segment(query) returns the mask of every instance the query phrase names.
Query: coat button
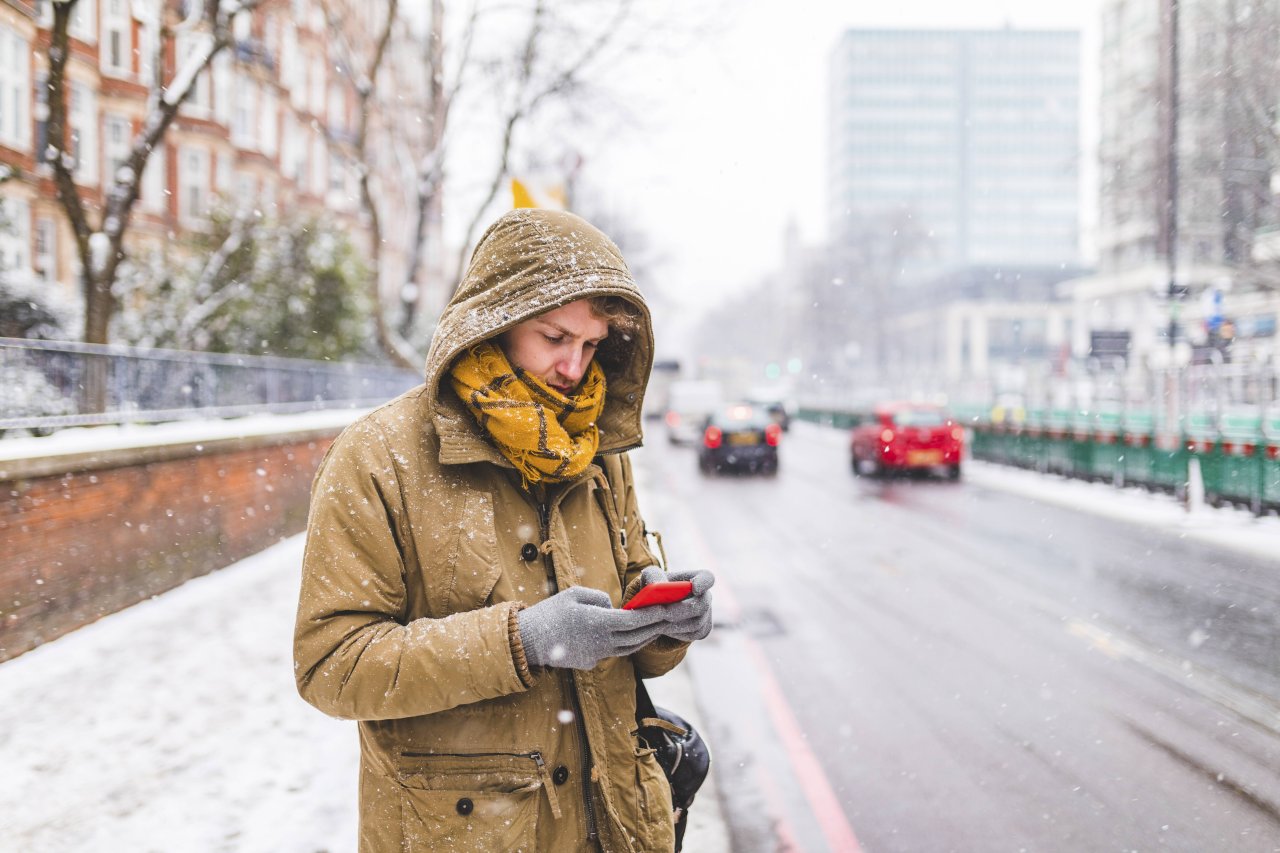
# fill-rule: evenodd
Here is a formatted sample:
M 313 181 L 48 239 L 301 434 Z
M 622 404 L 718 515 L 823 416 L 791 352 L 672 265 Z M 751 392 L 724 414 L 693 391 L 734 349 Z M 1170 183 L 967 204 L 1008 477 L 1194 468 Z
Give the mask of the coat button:
M 568 779 L 570 775 L 569 769 L 563 765 L 559 765 L 553 772 L 552 776 L 553 780 L 556 785 L 563 785 Z
M 521 559 L 527 562 L 533 561 L 538 555 L 538 547 L 532 543 L 526 543 L 521 547 L 520 554 Z
M 472 800 L 464 797 L 458 800 L 456 804 L 456 810 L 460 815 L 465 816 L 470 815 L 475 807 Z

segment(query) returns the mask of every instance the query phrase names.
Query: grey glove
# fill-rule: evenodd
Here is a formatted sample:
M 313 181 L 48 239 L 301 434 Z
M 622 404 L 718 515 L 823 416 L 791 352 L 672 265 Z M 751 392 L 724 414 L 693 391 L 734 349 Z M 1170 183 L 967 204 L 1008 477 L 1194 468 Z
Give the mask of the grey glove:
M 711 572 L 704 570 L 661 573 L 649 575 L 650 569 L 645 569 L 641 575 L 642 580 L 647 583 L 663 580 L 678 581 L 692 581 L 693 587 L 690 596 L 678 602 L 646 608 L 661 611 L 665 625 L 660 635 L 685 642 L 690 642 L 706 638 L 713 626 L 711 589 L 716 579 Z
M 607 593 L 590 587 L 572 587 L 520 611 L 517 616 L 521 642 L 529 665 L 587 670 L 594 667 L 601 659 L 629 655 L 662 634 L 666 627 L 658 607 L 629 610 L 614 608 Z

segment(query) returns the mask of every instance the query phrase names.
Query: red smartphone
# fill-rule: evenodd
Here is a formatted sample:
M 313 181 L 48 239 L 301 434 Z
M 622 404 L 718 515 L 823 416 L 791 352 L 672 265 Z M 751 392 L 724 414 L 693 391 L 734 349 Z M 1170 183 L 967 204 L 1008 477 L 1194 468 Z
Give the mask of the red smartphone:
M 679 601 L 689 596 L 692 591 L 692 581 L 665 581 L 652 583 L 643 587 L 627 602 L 623 605 L 623 609 L 633 609 Z

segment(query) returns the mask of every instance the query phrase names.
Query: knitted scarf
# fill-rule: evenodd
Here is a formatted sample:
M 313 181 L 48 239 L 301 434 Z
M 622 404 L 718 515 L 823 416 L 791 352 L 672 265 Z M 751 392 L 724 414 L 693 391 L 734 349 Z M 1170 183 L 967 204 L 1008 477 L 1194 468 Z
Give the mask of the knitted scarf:
M 585 470 L 595 455 L 599 440 L 597 421 L 603 409 L 606 389 L 604 373 L 595 360 L 591 362 L 576 394 L 566 396 L 524 371 L 511 365 L 498 344 L 487 341 L 475 346 L 459 357 L 448 373 L 455 392 L 503 454 L 520 472 L 526 485 L 541 482 L 559 482 L 573 477 Z

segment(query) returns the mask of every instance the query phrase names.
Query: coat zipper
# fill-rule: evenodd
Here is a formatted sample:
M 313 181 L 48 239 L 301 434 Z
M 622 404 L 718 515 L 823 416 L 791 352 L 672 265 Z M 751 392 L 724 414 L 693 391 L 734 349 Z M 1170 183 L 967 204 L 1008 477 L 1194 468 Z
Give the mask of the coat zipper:
M 586 729 L 582 713 L 582 706 L 576 682 L 571 671 L 565 671 L 564 676 L 568 682 L 578 740 L 583 764 L 582 782 L 588 841 L 598 841 L 598 834 L 591 787 L 591 774 L 592 766 L 590 748 Z M 545 499 L 537 502 L 543 543 L 550 538 L 549 505 Z M 551 583 L 556 592 L 560 591 L 555 572 L 554 557 L 548 553 L 548 558 L 552 559 L 550 577 Z
M 402 751 L 402 756 L 410 758 L 435 758 L 443 755 L 463 757 L 507 757 L 526 758 L 532 760 L 536 764 L 539 780 L 547 795 L 554 816 L 558 819 L 562 816 L 558 798 L 554 789 L 554 784 L 541 751 L 534 751 L 525 753 L 493 751 L 440 753 L 412 751 Z

